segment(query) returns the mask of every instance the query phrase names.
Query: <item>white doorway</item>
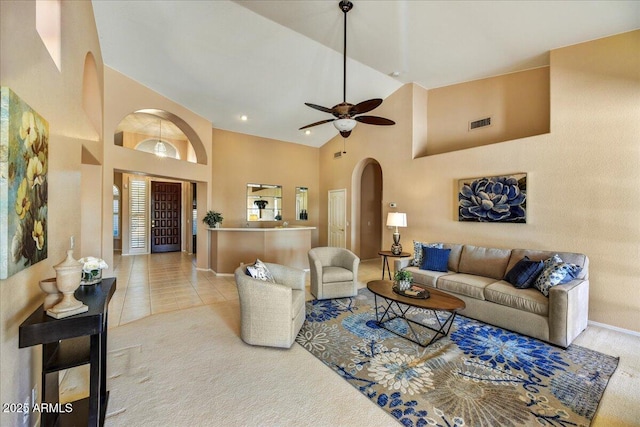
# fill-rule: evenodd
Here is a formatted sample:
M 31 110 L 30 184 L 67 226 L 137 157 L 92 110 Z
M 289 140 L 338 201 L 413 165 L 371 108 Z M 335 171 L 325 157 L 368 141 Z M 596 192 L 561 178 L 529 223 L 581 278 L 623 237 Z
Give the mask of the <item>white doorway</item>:
M 339 189 L 337 190 L 329 190 L 328 195 L 328 246 L 335 247 L 346 248 L 346 189 Z

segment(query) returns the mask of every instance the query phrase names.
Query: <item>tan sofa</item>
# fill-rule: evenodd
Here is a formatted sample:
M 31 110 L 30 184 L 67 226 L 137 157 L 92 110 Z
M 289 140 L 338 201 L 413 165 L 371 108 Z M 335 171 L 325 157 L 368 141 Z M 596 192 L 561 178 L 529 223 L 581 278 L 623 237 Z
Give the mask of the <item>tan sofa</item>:
M 548 342 L 565 348 L 587 327 L 589 290 L 588 258 L 585 254 L 519 249 L 499 249 L 457 244 L 443 244 L 443 248 L 451 249 L 446 272 L 423 270 L 416 266 L 409 266 L 411 259 L 407 258 L 395 260 L 395 271 L 404 269 L 412 272 L 415 283 L 433 287 L 454 295 L 466 302 L 466 308 L 459 314 Z M 518 261 L 527 256 L 534 261 L 544 260 L 557 253 L 564 262 L 580 265 L 582 269 L 577 278 L 565 284 L 561 284 L 551 287 L 548 298 L 535 288 L 517 289 L 503 278 Z

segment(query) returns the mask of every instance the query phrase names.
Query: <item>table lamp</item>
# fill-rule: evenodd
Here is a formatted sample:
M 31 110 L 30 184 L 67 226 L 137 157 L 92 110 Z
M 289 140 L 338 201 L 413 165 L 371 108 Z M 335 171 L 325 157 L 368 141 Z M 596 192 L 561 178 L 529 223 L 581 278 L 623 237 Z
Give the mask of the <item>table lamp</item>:
M 400 255 L 402 252 L 402 247 L 400 243 L 400 235 L 398 231 L 398 227 L 406 227 L 407 225 L 406 213 L 391 212 L 388 213 L 386 225 L 389 226 L 395 226 L 395 231 L 393 234 L 393 240 L 394 242 L 391 247 L 391 252 L 395 255 Z

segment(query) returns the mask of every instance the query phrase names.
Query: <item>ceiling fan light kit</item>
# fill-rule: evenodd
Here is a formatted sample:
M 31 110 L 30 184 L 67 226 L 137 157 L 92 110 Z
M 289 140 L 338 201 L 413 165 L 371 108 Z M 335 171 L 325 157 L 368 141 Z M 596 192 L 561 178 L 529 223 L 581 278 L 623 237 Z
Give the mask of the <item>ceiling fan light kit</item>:
M 376 98 L 361 102 L 355 105 L 346 102 L 346 69 L 347 27 L 347 14 L 353 7 L 353 3 L 346 0 L 341 0 L 338 5 L 344 15 L 344 35 L 343 58 L 343 102 L 329 108 L 310 103 L 305 103 L 307 106 L 326 113 L 332 114 L 335 118 L 323 120 L 301 127 L 299 130 L 305 129 L 325 123 L 333 122 L 335 128 L 339 131 L 343 138 L 347 138 L 358 122 L 367 124 L 387 126 L 396 124 L 395 122 L 385 118 L 374 116 L 359 116 L 359 114 L 366 113 L 378 107 L 384 100 Z

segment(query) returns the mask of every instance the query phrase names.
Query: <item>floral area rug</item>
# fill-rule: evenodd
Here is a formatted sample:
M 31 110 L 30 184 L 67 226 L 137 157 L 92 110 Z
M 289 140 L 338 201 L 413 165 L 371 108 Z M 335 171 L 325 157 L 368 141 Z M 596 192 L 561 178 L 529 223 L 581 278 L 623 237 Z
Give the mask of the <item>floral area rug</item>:
M 406 426 L 436 425 L 441 426 L 589 426 L 606 386 L 618 363 L 617 358 L 574 345 L 565 350 L 534 339 L 458 315 L 448 335 L 425 348 L 397 336 L 377 326 L 373 293 L 362 288 L 356 297 L 308 302 L 306 321 L 297 337 L 297 342 L 327 365 L 367 397 Z M 411 308 L 407 316 L 428 325 L 436 325 L 434 311 Z M 405 335 L 409 329 L 405 321 L 396 318 L 387 326 Z M 437 313 L 442 322 L 448 313 Z M 433 333 L 426 329 L 417 333 L 427 335 Z

